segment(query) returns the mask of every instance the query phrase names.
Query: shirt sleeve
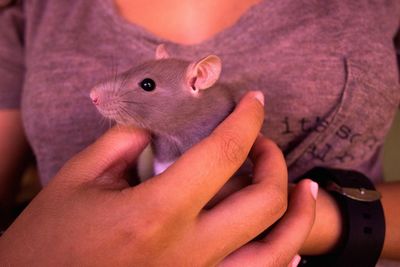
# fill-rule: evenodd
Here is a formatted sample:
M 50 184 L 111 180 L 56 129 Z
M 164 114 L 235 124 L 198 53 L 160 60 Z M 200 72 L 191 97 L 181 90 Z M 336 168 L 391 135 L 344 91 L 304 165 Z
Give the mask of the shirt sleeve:
M 20 106 L 24 74 L 23 42 L 24 22 L 22 8 L 22 1 L 14 1 L 13 3 L 9 4 L 0 5 L 0 109 L 18 109 Z

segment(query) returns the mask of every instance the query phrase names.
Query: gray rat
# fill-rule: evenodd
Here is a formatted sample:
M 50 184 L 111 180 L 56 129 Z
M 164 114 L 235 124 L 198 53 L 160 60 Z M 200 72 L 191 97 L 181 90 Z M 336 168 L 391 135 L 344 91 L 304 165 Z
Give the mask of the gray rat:
M 124 125 L 134 125 L 149 130 L 152 135 L 152 148 L 154 152 L 154 168 L 155 174 L 161 173 L 181 155 L 192 146 L 210 134 L 214 128 L 232 112 L 238 100 L 244 92 L 238 92 L 217 82 L 221 72 L 221 61 L 218 56 L 210 55 L 194 62 L 170 57 L 162 44 L 156 48 L 155 59 L 139 64 L 109 80 L 94 87 L 90 94 L 91 99 L 101 114 L 106 117 Z

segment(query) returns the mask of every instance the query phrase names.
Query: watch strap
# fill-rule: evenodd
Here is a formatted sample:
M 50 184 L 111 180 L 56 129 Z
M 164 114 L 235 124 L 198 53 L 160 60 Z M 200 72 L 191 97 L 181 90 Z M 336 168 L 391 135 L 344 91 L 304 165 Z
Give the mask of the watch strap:
M 317 167 L 305 174 L 302 178 L 309 178 L 315 181 L 322 187 L 327 189 L 336 200 L 341 210 L 343 221 L 343 230 L 342 239 L 338 248 L 332 253 L 328 255 L 313 257 L 303 257 L 302 266 L 318 266 L 352 267 L 356 266 L 373 267 L 378 260 L 382 249 L 385 235 L 385 222 L 383 210 L 380 200 L 380 194 L 376 192 L 373 184 L 368 177 L 357 171 L 332 169 Z M 357 194 L 361 195 L 361 199 L 352 197 Z M 366 193 L 373 196 L 363 199 Z M 332 186 L 332 181 L 336 186 L 336 191 Z

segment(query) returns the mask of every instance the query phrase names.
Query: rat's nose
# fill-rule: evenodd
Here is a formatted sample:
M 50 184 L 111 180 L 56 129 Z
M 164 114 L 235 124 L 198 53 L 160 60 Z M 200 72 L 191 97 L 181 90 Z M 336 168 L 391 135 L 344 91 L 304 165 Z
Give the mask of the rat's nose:
M 99 103 L 99 96 L 96 92 L 95 90 L 92 90 L 90 94 L 90 98 L 91 98 L 94 105 L 98 105 Z

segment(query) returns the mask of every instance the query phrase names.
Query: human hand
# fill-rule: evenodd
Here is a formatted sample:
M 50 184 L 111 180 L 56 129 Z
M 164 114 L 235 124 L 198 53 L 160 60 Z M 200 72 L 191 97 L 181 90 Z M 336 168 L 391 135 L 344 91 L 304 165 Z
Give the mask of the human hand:
M 191 149 L 163 173 L 135 187 L 129 187 L 124 177 L 124 171 L 135 159 L 148 142 L 149 137 L 144 131 L 128 128 L 112 129 L 96 142 L 69 161 L 46 188 L 39 194 L 0 239 L 0 257 L 5 264 L 53 266 L 65 265 L 116 266 L 122 265 L 171 266 L 204 266 L 220 264 L 228 266 L 249 262 L 254 266 L 262 262 L 264 266 L 283 266 L 288 264 L 302 242 L 302 234 L 295 233 L 311 227 L 313 202 L 306 180 L 299 188 L 298 198 L 311 205 L 299 208 L 300 200 L 294 203 L 285 217 L 263 241 L 247 243 L 280 218 L 286 209 L 287 189 L 287 178 L 285 162 L 279 150 L 272 142 L 257 136 L 263 120 L 263 107 L 255 98 L 253 93 L 249 93 L 229 117 L 207 138 Z M 256 137 L 256 141 L 250 155 L 255 165 L 253 184 L 231 195 L 208 211 L 203 208 L 240 166 L 247 156 Z M 306 216 L 292 216 L 302 210 Z M 289 239 L 286 230 L 293 234 Z

